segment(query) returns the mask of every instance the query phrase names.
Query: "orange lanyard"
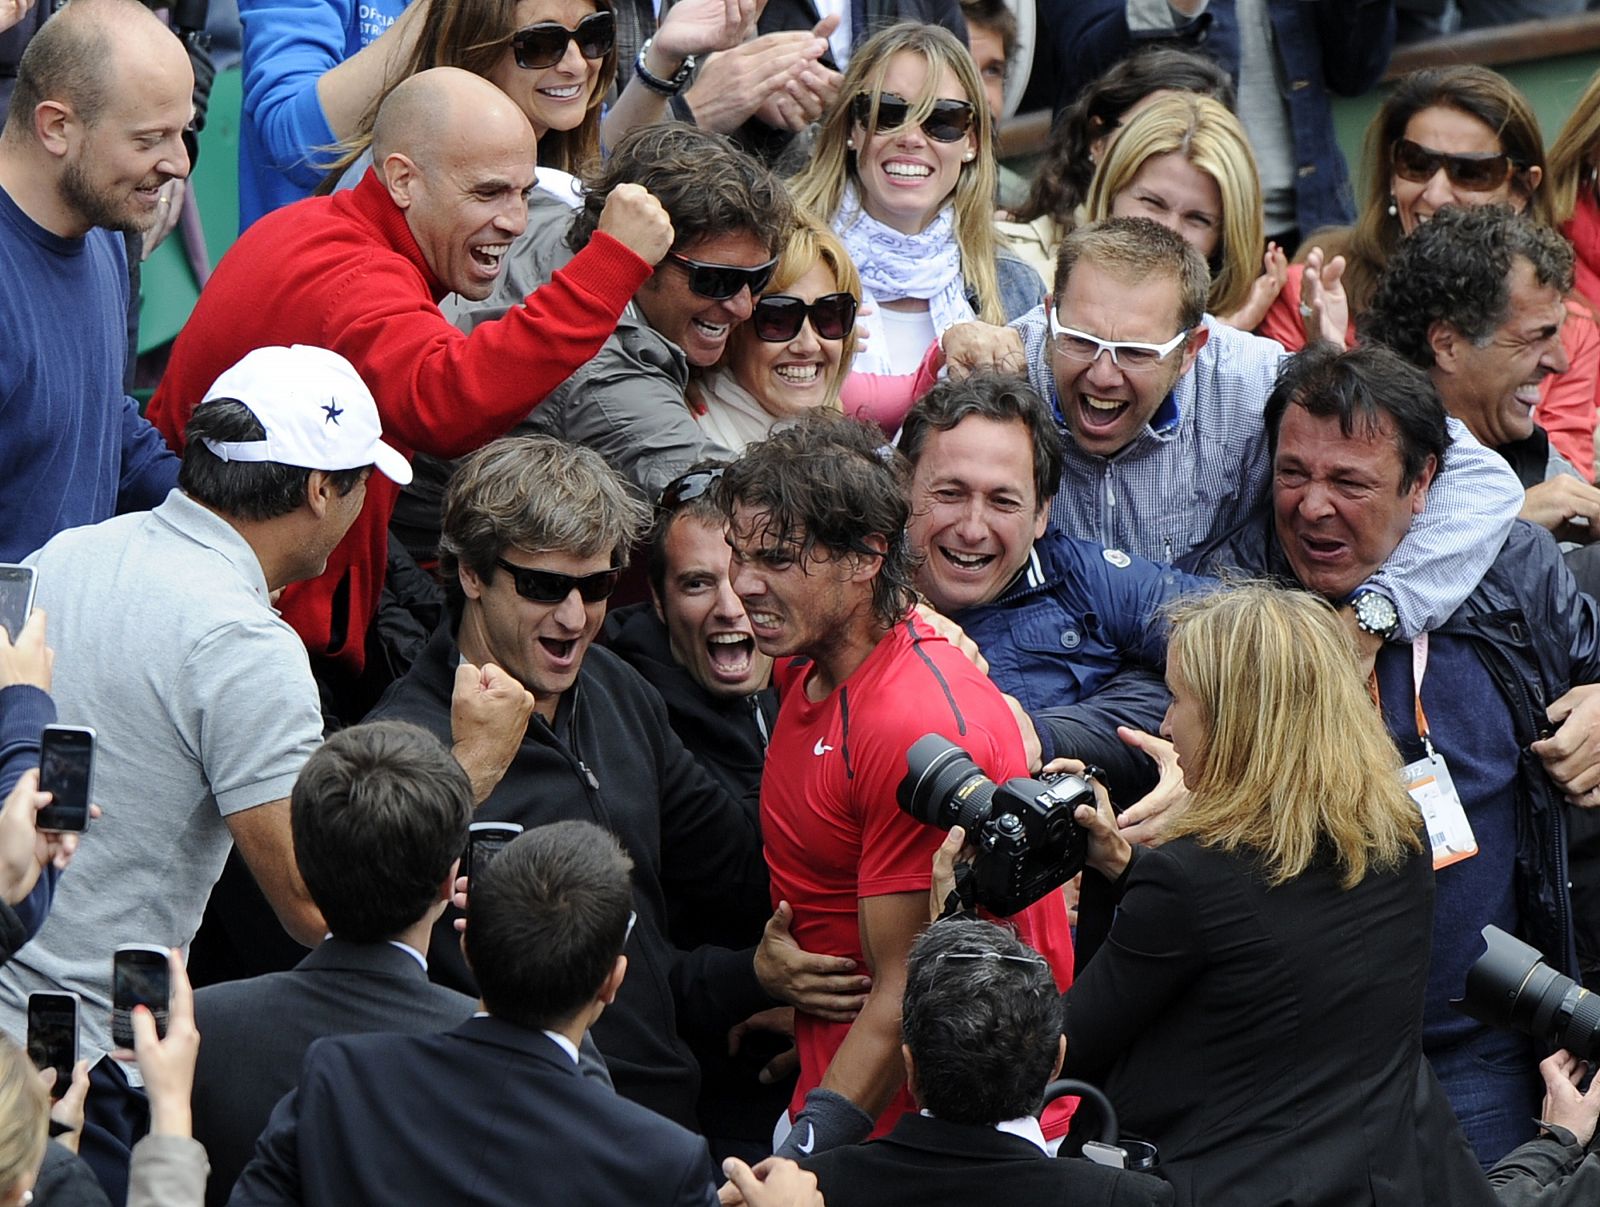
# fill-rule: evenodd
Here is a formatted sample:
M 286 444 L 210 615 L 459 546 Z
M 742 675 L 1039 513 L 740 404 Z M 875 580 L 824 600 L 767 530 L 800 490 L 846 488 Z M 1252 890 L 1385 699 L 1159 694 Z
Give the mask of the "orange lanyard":
M 1425 676 L 1429 649 L 1428 634 L 1424 631 L 1412 643 L 1412 653 L 1416 724 L 1418 735 L 1430 757 L 1434 755 L 1429 733 L 1429 728 L 1420 697 L 1420 689 Z M 1368 680 L 1369 692 L 1381 715 L 1382 705 L 1378 678 L 1375 667 Z

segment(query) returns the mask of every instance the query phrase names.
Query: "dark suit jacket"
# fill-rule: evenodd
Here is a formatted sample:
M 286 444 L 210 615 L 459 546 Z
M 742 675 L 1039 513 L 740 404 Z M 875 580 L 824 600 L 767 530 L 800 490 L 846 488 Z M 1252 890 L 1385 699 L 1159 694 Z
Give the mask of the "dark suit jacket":
M 295 1086 L 308 1046 L 323 1036 L 382 1031 L 416 1033 L 447 1030 L 471 1016 L 478 1006 L 473 998 L 432 983 L 414 958 L 388 943 L 359 944 L 330 937 L 291 970 L 202 988 L 195 995 L 196 1022 L 203 1038 L 197 1066 L 193 1098 L 195 1134 L 207 1150 L 212 1169 L 207 1192 L 207 1204 L 225 1204 L 231 1186 L 249 1158 L 275 1104 Z
M 865 1144 L 835 1149 L 802 1162 L 815 1174 L 828 1207 L 932 1207 L 937 1204 L 960 1204 L 964 1207 L 1023 1207 L 1165 1207 L 1173 1202 L 1173 1187 L 1152 1176 L 1105 1168 L 1080 1159 L 1050 1159 L 1027 1140 L 986 1127 L 958 1124 L 915 1114 L 904 1115 L 888 1135 Z
M 1128 875 L 1107 941 L 1080 969 L 1066 997 L 1067 1075 L 1101 1083 L 1118 1111 L 1121 1133 L 1157 1143 L 1161 1174 L 1175 1184 L 1178 1204 L 1414 1207 L 1428 1200 L 1427 1183 L 1438 1178 L 1439 1147 L 1418 1142 L 1425 1122 L 1415 1100 L 1421 1063 L 1421 1014 L 1432 927 L 1432 875 L 1428 858 L 1414 855 L 1399 871 L 1369 875 L 1351 890 L 1341 890 L 1335 868 L 1321 861 L 1284 886 L 1268 888 L 1253 858 L 1202 845 L 1189 836 L 1139 854 Z
M 307 1207 L 393 1207 L 402 1203 L 492 1207 L 528 1202 L 605 1207 L 714 1207 L 716 1198 L 706 1141 L 580 1074 L 570 1057 L 546 1036 L 491 1017 L 477 1017 L 446 1033 L 426 1036 L 366 1035 L 319 1040 L 308 1050 L 298 1089 L 280 1102 L 229 1202 L 236 1207 L 269 1204 L 303 1204 Z

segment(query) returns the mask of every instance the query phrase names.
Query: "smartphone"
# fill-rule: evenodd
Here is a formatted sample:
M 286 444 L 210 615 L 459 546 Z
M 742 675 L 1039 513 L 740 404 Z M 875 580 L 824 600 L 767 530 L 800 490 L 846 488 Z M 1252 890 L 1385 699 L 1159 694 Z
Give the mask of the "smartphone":
M 51 831 L 82 831 L 87 828 L 93 787 L 93 773 L 96 732 L 90 727 L 48 725 L 42 730 L 39 778 L 39 789 L 52 793 L 52 802 L 37 812 L 37 829 Z
M 32 610 L 36 583 L 36 571 L 34 567 L 11 564 L 0 564 L 0 627 L 4 628 L 10 641 L 16 641 Z
M 468 878 L 470 895 L 470 881 L 488 867 L 501 850 L 523 832 L 524 827 L 519 824 L 502 822 L 480 822 L 469 825 L 468 846 L 461 873 Z
M 50 1092 L 53 1099 L 60 1099 L 70 1086 L 73 1069 L 77 1062 L 79 1051 L 79 1021 L 80 999 L 76 993 L 34 992 L 29 995 L 27 1013 L 27 1046 L 29 1057 L 39 1070 L 56 1069 L 56 1078 Z
M 159 1036 L 165 1036 L 168 1019 L 170 991 L 170 976 L 167 948 L 148 944 L 130 944 L 116 948 L 113 961 L 113 990 L 112 1039 L 119 1047 L 132 1049 L 134 1040 L 130 1014 L 137 1005 L 145 1005 L 153 1014 Z

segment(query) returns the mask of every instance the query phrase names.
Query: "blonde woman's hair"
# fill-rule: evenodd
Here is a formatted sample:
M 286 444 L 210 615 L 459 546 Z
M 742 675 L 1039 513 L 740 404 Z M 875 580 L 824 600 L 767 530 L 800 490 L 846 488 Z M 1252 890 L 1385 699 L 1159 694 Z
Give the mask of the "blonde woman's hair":
M 38 1073 L 22 1048 L 0 1035 L 0 1195 L 9 1194 L 23 1178 L 37 1172 L 43 1157 L 47 1136 L 49 1101 Z
M 861 304 L 862 287 L 859 275 L 842 241 L 812 215 L 798 214 L 788 239 L 779 252 L 778 262 L 764 295 L 782 294 L 820 263 L 833 277 L 836 291 L 850 294 Z M 840 412 L 839 390 L 850 370 L 858 344 L 857 328 L 853 328 L 842 342 L 840 361 L 828 383 L 827 399 L 818 409 Z M 730 340 L 729 351 L 741 341 L 757 340 L 752 322 L 746 321 L 735 328 Z M 723 364 L 731 364 L 734 358 L 725 352 Z
M 1211 97 L 1182 94 L 1157 99 L 1127 122 L 1092 179 L 1086 208 L 1090 222 L 1110 217 L 1114 201 L 1132 182 L 1147 162 L 1156 156 L 1177 153 L 1217 184 L 1221 205 L 1217 247 L 1210 259 L 1212 281 L 1207 308 L 1213 314 L 1230 314 L 1244 304 L 1260 271 L 1263 242 L 1263 203 L 1258 170 L 1246 135 L 1236 116 Z
M 1168 657 L 1168 679 L 1197 705 L 1201 722 L 1200 749 L 1190 753 L 1192 797 L 1169 830 L 1169 836 L 1192 835 L 1203 844 L 1256 855 L 1273 886 L 1295 879 L 1321 858 L 1335 860 L 1348 890 L 1369 874 L 1393 869 L 1421 848 L 1419 813 L 1401 782 L 1399 757 L 1358 671 L 1353 643 L 1330 605 L 1319 597 L 1262 584 L 1245 584 L 1174 605 Z
M 1550 150 L 1543 189 L 1548 195 L 1555 223 L 1563 224 L 1571 219 L 1576 208 L 1579 190 L 1587 176 L 1594 172 L 1596 146 L 1600 141 L 1600 72 L 1596 72 L 1576 104 Z
M 912 99 L 907 121 L 918 124 L 931 113 L 945 69 L 952 71 L 975 112 L 972 136 L 976 156 L 962 165 L 953 194 L 954 228 L 965 286 L 978 297 L 977 318 L 995 325 L 1007 321 L 1001 305 L 996 259 L 1000 245 L 993 221 L 996 169 L 991 117 L 980 80 L 968 49 L 949 31 L 939 26 L 903 23 L 881 30 L 853 52 L 836 98 L 823 116 L 808 165 L 789 183 L 796 202 L 832 225 L 838 217 L 847 181 L 854 180 L 860 191 L 855 152 L 848 147 L 853 128 L 852 103 L 857 94 L 879 95 L 892 58 L 899 53 L 916 53 L 929 67 L 922 95 Z M 870 117 L 877 119 L 876 100 Z

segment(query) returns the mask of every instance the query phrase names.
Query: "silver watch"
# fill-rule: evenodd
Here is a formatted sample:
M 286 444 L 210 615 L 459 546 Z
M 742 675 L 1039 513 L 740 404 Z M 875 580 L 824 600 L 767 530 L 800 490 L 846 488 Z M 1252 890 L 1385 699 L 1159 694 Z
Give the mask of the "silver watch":
M 1358 628 L 1367 633 L 1377 636 L 1386 641 L 1392 639 L 1398 629 L 1399 623 L 1398 614 L 1394 602 L 1375 590 L 1360 591 L 1352 597 L 1351 602 Z

